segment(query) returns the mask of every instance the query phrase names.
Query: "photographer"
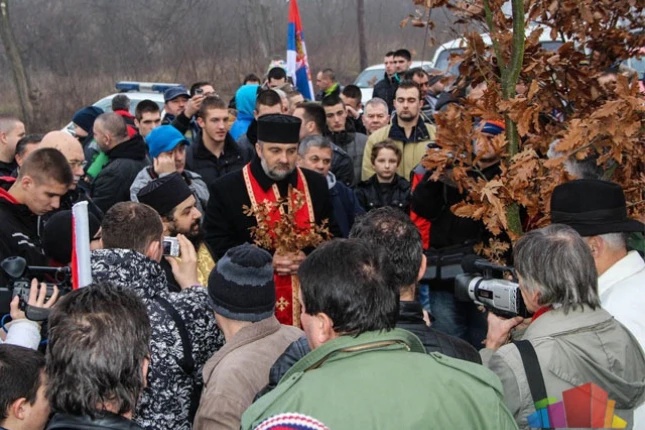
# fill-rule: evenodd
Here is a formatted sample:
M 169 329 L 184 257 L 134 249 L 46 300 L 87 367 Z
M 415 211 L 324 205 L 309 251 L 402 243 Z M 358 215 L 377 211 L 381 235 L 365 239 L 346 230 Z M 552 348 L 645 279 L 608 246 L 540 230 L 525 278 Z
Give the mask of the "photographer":
M 194 412 L 198 406 L 202 383 L 201 371 L 205 362 L 223 343 L 223 337 L 216 323 L 208 301 L 208 295 L 205 289 L 197 284 L 196 253 L 188 239 L 182 235 L 178 235 L 182 259 L 175 261 L 173 273 L 182 290 L 178 293 L 169 293 L 166 276 L 159 262 L 162 257 L 162 239 L 163 225 L 160 217 L 155 210 L 145 204 L 130 202 L 121 202 L 108 209 L 102 223 L 102 235 L 103 249 L 93 251 L 91 257 L 92 276 L 95 282 L 103 282 L 130 289 L 143 299 L 149 315 L 152 329 L 151 342 L 150 367 L 147 386 L 143 391 L 134 419 L 140 426 L 149 429 L 190 429 Z
M 27 319 L 24 311 L 20 310 L 19 303 L 19 297 L 17 296 L 12 299 L 10 306 L 10 310 L 11 322 L 3 326 L 3 330 L 0 333 L 0 344 L 4 343 L 16 345 L 32 349 L 37 350 L 41 340 L 40 329 L 40 323 Z M 29 299 L 26 305 L 30 306 L 49 309 L 56 303 L 59 293 L 58 287 L 54 286 L 54 292 L 50 298 L 46 300 L 47 287 L 45 283 L 41 283 L 39 288 L 37 279 L 33 279 L 30 286 Z
M 570 227 L 555 224 L 545 228 L 528 232 L 514 246 L 514 260 L 521 293 L 528 310 L 533 312 L 533 319 L 523 335 L 524 342 L 507 344 L 513 328 L 522 322 L 522 318 L 502 319 L 489 312 L 486 348 L 481 353 L 484 364 L 499 376 L 504 389 L 505 402 L 521 429 L 529 428 L 529 416 L 536 411 L 535 403 L 548 397 L 563 401 L 563 392 L 590 382 L 606 391 L 609 399 L 615 401 L 615 414 L 632 426 L 633 410 L 645 400 L 645 356 L 632 334 L 600 306 L 597 290 L 597 275 L 591 251 L 580 236 Z M 536 357 L 536 362 L 531 361 L 531 350 Z M 581 389 L 575 394 L 582 397 Z

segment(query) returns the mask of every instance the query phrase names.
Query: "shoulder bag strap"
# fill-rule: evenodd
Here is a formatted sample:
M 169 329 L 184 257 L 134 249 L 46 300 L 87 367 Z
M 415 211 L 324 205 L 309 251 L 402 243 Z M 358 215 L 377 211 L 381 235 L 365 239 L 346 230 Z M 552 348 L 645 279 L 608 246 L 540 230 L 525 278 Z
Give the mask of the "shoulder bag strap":
M 172 318 L 177 326 L 181 338 L 183 353 L 183 358 L 179 360 L 179 364 L 184 372 L 190 376 L 195 370 L 195 365 L 192 354 L 192 345 L 184 322 L 176 309 L 164 298 L 160 296 L 155 296 L 154 300 L 161 305 Z

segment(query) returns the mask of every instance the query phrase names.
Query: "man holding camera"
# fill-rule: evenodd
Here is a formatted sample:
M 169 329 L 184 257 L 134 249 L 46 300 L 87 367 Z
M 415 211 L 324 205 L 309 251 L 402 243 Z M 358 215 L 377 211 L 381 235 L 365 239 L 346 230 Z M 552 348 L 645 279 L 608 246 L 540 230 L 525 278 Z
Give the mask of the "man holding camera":
M 195 197 L 179 173 L 173 173 L 152 181 L 140 190 L 138 194 L 139 201 L 152 207 L 161 217 L 163 225 L 163 236 L 173 239 L 178 235 L 184 235 L 192 244 L 197 253 L 197 282 L 201 285 L 206 285 L 211 271 L 216 264 L 206 244 L 203 240 L 203 231 L 201 227 L 201 214 L 196 205 L 197 203 Z M 166 273 L 169 290 L 177 292 L 182 290 L 173 274 L 174 259 L 161 259 L 160 263 Z
M 514 263 L 522 296 L 528 310 L 533 313 L 532 321 L 522 336 L 523 341 L 508 344 L 512 329 L 522 321 L 521 316 L 505 320 L 489 312 L 486 347 L 481 353 L 484 364 L 499 376 L 503 386 L 505 402 L 521 429 L 532 427 L 556 427 L 548 424 L 536 425 L 536 403 L 552 404 L 552 397 L 558 401 L 574 395 L 580 402 L 600 402 L 603 395 L 598 392 L 598 387 L 605 392 L 609 400 L 615 401 L 614 422 L 625 421 L 627 426 L 614 428 L 640 428 L 634 425 L 633 412 L 645 399 L 645 355 L 633 335 L 600 306 L 597 275 L 591 250 L 575 230 L 565 225 L 554 225 L 526 233 L 514 246 Z M 563 427 L 603 427 L 580 422 L 581 414 L 567 412 L 567 423 Z
M 38 220 L 40 216 L 58 208 L 61 200 L 73 183 L 74 177 L 68 161 L 60 151 L 52 148 L 42 148 L 31 153 L 26 159 L 17 178 L 0 177 L 0 251 L 0 262 L 8 257 L 17 256 L 23 257 L 29 265 L 46 265 L 47 261 L 43 253 L 38 234 Z M 9 280 L 4 270 L 0 270 L 0 286 L 5 286 Z
M 202 385 L 201 371 L 205 362 L 223 343 L 223 338 L 216 324 L 208 302 L 208 293 L 197 281 L 195 252 L 188 239 L 182 235 L 178 236 L 182 259 L 174 261 L 174 276 L 182 290 L 180 293 L 169 293 L 165 274 L 159 263 L 162 257 L 163 226 L 159 215 L 147 205 L 131 202 L 123 202 L 115 205 L 106 213 L 101 226 L 103 249 L 93 251 L 91 257 L 92 275 L 95 282 L 105 282 L 133 290 L 144 300 L 152 326 L 150 365 L 148 385 L 144 390 L 135 414 L 135 421 L 144 428 L 152 430 L 167 428 L 189 430 L 198 404 Z

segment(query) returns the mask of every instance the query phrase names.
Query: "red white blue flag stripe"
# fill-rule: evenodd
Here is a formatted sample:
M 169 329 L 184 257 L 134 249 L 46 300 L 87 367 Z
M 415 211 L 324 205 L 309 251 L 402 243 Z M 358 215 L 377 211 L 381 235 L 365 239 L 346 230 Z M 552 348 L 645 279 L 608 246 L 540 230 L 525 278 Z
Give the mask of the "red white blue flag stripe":
M 297 0 L 289 0 L 289 7 L 287 41 L 287 73 L 292 79 L 299 92 L 307 99 L 314 100 L 314 95 L 304 38 L 303 30 L 298 7 Z

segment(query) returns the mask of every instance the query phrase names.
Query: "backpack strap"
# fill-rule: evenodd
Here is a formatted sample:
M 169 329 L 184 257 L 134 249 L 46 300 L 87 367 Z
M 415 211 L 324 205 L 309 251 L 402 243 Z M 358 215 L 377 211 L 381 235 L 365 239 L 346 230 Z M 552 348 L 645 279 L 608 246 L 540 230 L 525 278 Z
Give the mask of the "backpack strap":
M 513 342 L 519 351 L 534 404 L 547 398 L 547 394 L 543 376 L 535 350 L 529 340 L 520 340 Z
M 175 323 L 179 332 L 181 338 L 183 353 L 183 358 L 179 360 L 179 364 L 182 369 L 187 375 L 191 375 L 195 369 L 195 365 L 192 354 L 192 344 L 189 337 L 187 329 L 183 320 L 176 309 L 164 298 L 160 296 L 155 296 L 154 299 L 157 303 L 165 309 L 167 313 L 171 316 Z

